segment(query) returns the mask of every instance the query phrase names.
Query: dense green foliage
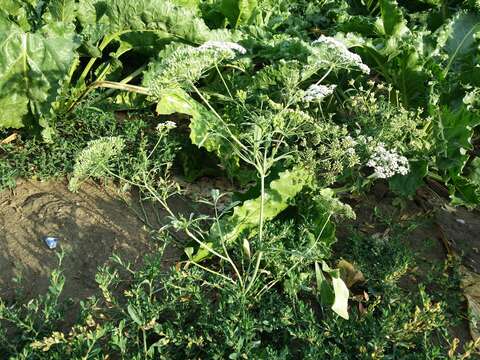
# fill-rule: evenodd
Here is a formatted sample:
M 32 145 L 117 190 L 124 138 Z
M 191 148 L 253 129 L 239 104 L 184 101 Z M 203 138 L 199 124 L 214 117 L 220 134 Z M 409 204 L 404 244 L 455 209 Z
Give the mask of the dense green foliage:
M 132 272 L 128 290 L 120 296 L 113 291 L 121 280 L 115 269 L 102 268 L 97 279 L 103 298 L 85 301 L 79 321 L 68 334 L 56 330 L 56 321 L 62 317 L 56 299 L 62 287 L 62 276 L 55 272 L 49 294 L 43 299 L 11 307 L 1 302 L 0 319 L 10 322 L 0 349 L 15 358 L 61 358 L 66 354 L 74 358 L 100 358 L 103 352 L 136 358 L 286 358 L 448 358 L 448 347 L 433 340 L 447 323 L 441 299 L 431 299 L 424 290 L 407 299 L 398 283 L 409 265 L 399 243 L 378 245 L 354 234 L 350 240 L 354 255 L 365 261 L 367 275 L 372 265 L 369 253 L 387 253 L 380 275 L 371 269 L 373 297 L 361 311 L 344 276 L 332 264 L 343 254 L 332 254 L 336 222 L 356 218 L 352 209 L 337 198 L 338 193 L 367 191 L 373 183 L 384 180 L 397 195 L 412 196 L 427 176 L 447 186 L 452 203 L 476 207 L 480 201 L 480 179 L 475 145 L 480 121 L 480 12 L 475 1 L 318 0 L 314 1 L 226 0 L 8 0 L 0 12 L 0 97 L 0 129 L 23 128 L 19 143 L 0 145 L 0 187 L 12 185 L 16 177 L 70 174 L 70 189 L 75 192 L 86 178 L 113 178 L 126 187 L 135 186 L 144 196 L 160 204 L 168 214 L 161 229 L 151 229 L 166 245 L 173 241 L 167 233 L 184 233 L 185 258 L 166 274 L 160 270 L 162 251 L 149 256 L 143 270 Z M 209 214 L 177 215 L 169 206 L 168 197 L 182 192 L 172 175 L 176 171 L 193 181 L 202 174 L 222 174 L 239 187 L 229 206 L 220 206 L 222 195 L 217 189 L 202 203 L 210 208 Z M 125 121 L 114 117 L 117 110 L 131 114 Z M 9 341 L 10 330 L 21 335 Z

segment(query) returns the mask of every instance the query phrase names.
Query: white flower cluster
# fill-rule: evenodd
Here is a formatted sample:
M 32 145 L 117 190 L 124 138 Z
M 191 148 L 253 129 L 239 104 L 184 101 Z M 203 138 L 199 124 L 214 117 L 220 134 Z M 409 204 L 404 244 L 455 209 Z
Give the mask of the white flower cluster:
M 332 94 L 336 87 L 336 85 L 320 85 L 312 84 L 305 92 L 303 99 L 306 102 L 320 101 L 324 99 L 326 97 Z
M 374 168 L 374 175 L 378 178 L 382 178 L 384 179 L 389 178 L 397 174 L 406 175 L 409 171 L 409 166 L 408 159 L 403 156 L 399 155 L 395 150 L 386 150 L 384 143 L 379 143 L 376 147 L 368 162 L 367 161 L 367 166 Z
M 357 141 L 350 136 L 349 135 L 343 138 L 343 140 L 344 146 L 346 147 L 346 151 L 345 151 L 347 155 L 352 156 L 356 155 L 355 146 L 357 145 Z
M 229 53 L 233 56 L 237 52 L 241 54 L 245 54 L 246 53 L 246 49 L 242 46 L 236 43 L 231 42 L 217 41 L 207 41 L 202 45 L 195 49 L 198 51 L 215 50 Z
M 312 45 L 322 45 L 332 52 L 331 55 L 337 58 L 338 61 L 349 64 L 353 66 L 357 67 L 366 74 L 370 74 L 370 68 L 362 62 L 362 60 L 360 56 L 348 50 L 345 44 L 339 41 L 332 37 L 321 35 L 318 39 L 312 42 Z
M 176 123 L 172 121 L 167 121 L 165 122 L 160 123 L 156 126 L 156 130 L 160 132 L 161 131 L 164 129 L 168 129 L 166 130 L 172 129 L 177 127 Z
M 110 165 L 111 160 L 121 153 L 124 148 L 125 144 L 124 140 L 119 137 L 104 137 L 89 142 L 86 148 L 83 149 L 77 156 L 71 179 L 68 186 L 70 190 L 74 192 L 77 191 L 82 181 L 89 177 L 99 178 L 105 175 Z

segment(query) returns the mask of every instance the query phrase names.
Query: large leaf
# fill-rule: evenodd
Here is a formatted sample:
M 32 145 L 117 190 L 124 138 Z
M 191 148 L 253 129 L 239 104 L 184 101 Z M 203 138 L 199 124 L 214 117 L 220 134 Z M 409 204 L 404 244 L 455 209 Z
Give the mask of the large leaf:
M 65 23 L 71 23 L 75 19 L 75 15 L 76 5 L 74 0 L 51 0 L 48 7 L 50 16 L 53 21 L 57 21 Z
M 406 175 L 402 175 L 398 174 L 389 179 L 389 185 L 391 190 L 403 196 L 413 196 L 418 188 L 424 184 L 423 180 L 428 173 L 428 161 L 424 160 L 417 160 L 415 161 L 410 161 L 410 172 Z
M 119 35 L 130 32 L 146 31 L 155 33 L 159 38 L 170 38 L 173 40 L 181 40 L 196 44 L 199 44 L 211 39 L 218 39 L 227 37 L 227 33 L 223 31 L 213 31 L 208 28 L 201 18 L 197 17 L 195 12 L 190 9 L 178 6 L 169 1 L 163 0 L 138 0 L 134 1 L 126 0 L 112 0 L 107 3 L 105 15 L 109 20 L 109 29 L 110 33 Z
M 51 104 L 55 101 L 62 82 L 67 74 L 70 65 L 75 56 L 76 41 L 75 36 L 68 27 L 60 23 L 53 23 L 36 33 L 25 32 L 17 25 L 5 19 L 0 19 L 0 109 L 0 128 L 6 128 L 10 127 L 17 128 L 23 127 L 26 123 L 32 120 L 31 115 L 38 117 L 50 115 Z
M 399 37 L 408 32 L 408 28 L 405 20 L 396 0 L 380 0 L 381 17 L 383 25 L 384 34 L 388 37 L 396 36 Z
M 480 31 L 480 15 L 463 12 L 459 12 L 438 31 L 437 42 L 437 51 L 444 51 L 448 56 L 448 62 L 444 70 L 445 74 L 449 71 L 453 64 L 463 57 L 478 52 L 475 36 L 476 32 Z
M 473 112 L 468 111 L 464 106 L 455 111 L 444 108 L 439 111 L 436 129 L 437 155 L 436 163 L 439 170 L 443 171 L 452 178 L 460 176 L 470 156 L 468 152 L 472 150 L 473 146 L 471 141 L 474 133 L 474 128 L 480 124 L 480 116 Z
M 31 26 L 29 20 L 29 14 L 33 9 L 35 5 L 33 1 L 11 0 L 2 0 L 2 6 L 0 9 L 0 17 L 10 18 L 12 20 L 24 30 L 29 31 Z M 4 13 L 2 16 L 2 12 Z
M 238 167 L 238 158 L 233 151 L 229 143 L 225 138 L 227 135 L 219 118 L 204 106 L 192 98 L 183 90 L 179 88 L 164 89 L 159 95 L 159 99 L 157 105 L 156 110 L 159 115 L 167 115 L 175 113 L 187 114 L 191 116 L 190 129 L 191 131 L 190 136 L 191 142 L 199 147 L 204 147 L 207 151 L 215 153 L 221 160 L 225 162 L 225 165 L 231 169 Z
M 249 24 L 254 16 L 258 5 L 257 0 L 223 0 L 220 5 L 220 9 L 223 14 L 227 18 L 229 22 L 233 27 L 237 27 L 245 24 Z
M 278 179 L 272 181 L 266 189 L 263 200 L 264 202 L 263 217 L 265 221 L 271 220 L 288 207 L 293 199 L 304 187 L 310 183 L 311 179 L 307 170 L 302 167 L 294 167 L 296 168 L 279 173 Z M 260 223 L 260 218 L 262 198 L 261 196 L 246 201 L 240 206 L 235 207 L 233 214 L 226 218 L 222 219 L 217 223 L 213 224 L 210 233 L 210 240 L 214 243 L 218 243 L 221 241 L 228 244 L 234 242 L 242 233 L 247 232 L 251 235 L 255 234 L 256 230 Z

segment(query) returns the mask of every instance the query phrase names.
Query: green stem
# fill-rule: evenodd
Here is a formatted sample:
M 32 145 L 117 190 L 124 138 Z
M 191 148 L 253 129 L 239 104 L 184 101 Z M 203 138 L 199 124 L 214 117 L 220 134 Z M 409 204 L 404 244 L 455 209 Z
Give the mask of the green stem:
M 92 57 L 87 64 L 84 69 L 79 78 L 77 82 L 77 85 L 82 84 L 84 84 L 87 76 L 97 59 L 96 57 Z M 109 43 L 113 40 L 115 36 L 111 35 L 112 36 L 107 36 L 103 38 L 99 48 L 100 51 L 103 51 Z
M 255 281 L 258 274 L 261 260 L 263 256 L 263 252 L 261 251 L 260 251 L 257 257 L 257 259 L 253 275 L 252 276 L 251 280 L 245 292 L 245 296 L 247 294 L 252 287 Z

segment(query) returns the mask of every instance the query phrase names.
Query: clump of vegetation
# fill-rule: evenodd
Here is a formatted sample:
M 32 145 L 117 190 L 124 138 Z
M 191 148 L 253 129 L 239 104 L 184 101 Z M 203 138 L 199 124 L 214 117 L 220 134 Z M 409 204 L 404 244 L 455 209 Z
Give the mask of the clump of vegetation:
M 473 141 L 480 117 L 475 95 L 478 89 L 478 18 L 476 7 L 429 1 L 401 6 L 394 0 L 364 1 L 182 1 L 178 0 L 32 1 L 10 0 L 0 12 L 0 89 L 0 103 L 8 110 L 0 115 L 0 128 L 22 128 L 22 141 L 1 146 L 0 187 L 12 185 L 16 176 L 45 176 L 69 174 L 72 192 L 87 178 L 111 178 L 127 188 L 134 186 L 142 195 L 157 202 L 168 214 L 160 229 L 150 229 L 168 246 L 172 234 L 182 233 L 185 257 L 166 273 L 161 271 L 162 250 L 147 256 L 145 266 L 137 272 L 117 258 L 117 262 L 131 277 L 124 280 L 117 269 L 104 267 L 96 278 L 103 297 L 83 302 L 79 320 L 69 332 L 60 332 L 56 325 L 62 314 L 57 300 L 64 280 L 56 271 L 48 295 L 33 302 L 0 307 L 0 320 L 7 322 L 0 347 L 8 356 L 29 358 L 98 357 L 105 355 L 140 358 L 307 358 L 453 358 L 456 345 L 435 341 L 450 320 L 446 304 L 422 289 L 407 297 L 399 282 L 414 262 L 395 239 L 381 245 L 353 234 L 350 239 L 353 255 L 363 263 L 370 287 L 358 295 L 331 249 L 336 240 L 335 225 L 355 218 L 355 212 L 337 196 L 341 192 L 364 191 L 381 178 L 399 195 L 412 196 L 427 176 L 446 184 L 453 203 L 475 207 L 479 204 L 480 185 Z M 196 163 L 206 158 L 214 171 L 230 179 L 239 189 L 228 206 L 219 206 L 222 195 L 218 189 L 202 202 L 210 211 L 188 215 L 176 214 L 167 200 L 183 191 L 174 179 L 180 168 L 191 181 L 204 172 Z M 115 287 L 126 280 L 130 287 L 122 294 L 115 293 Z M 123 120 L 114 117 L 118 112 L 133 115 Z M 475 344 L 466 345 L 465 356 L 473 351 Z

